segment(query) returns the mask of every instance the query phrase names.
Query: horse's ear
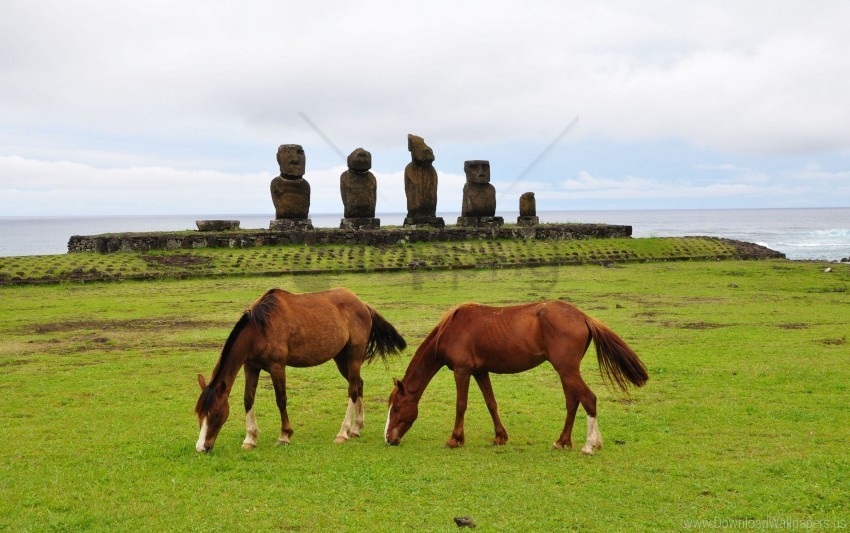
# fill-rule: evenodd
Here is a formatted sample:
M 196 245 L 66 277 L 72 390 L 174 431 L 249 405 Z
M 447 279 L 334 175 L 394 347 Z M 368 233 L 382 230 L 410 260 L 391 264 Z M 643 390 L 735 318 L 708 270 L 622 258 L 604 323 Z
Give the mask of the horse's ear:
M 400 391 L 398 392 L 403 393 L 403 385 L 401 381 L 396 379 L 397 378 L 393 378 L 393 380 L 395 387 Z
M 206 388 L 206 382 L 204 378 L 201 374 L 198 374 L 198 381 L 199 385 L 202 390 Z

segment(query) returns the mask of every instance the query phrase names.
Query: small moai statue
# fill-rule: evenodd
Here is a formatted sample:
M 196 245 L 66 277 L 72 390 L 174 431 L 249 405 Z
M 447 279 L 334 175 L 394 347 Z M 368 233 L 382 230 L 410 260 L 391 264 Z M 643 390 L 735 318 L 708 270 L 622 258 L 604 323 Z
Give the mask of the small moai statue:
M 377 184 L 375 176 L 370 172 L 371 166 L 371 153 L 362 148 L 357 148 L 347 158 L 348 169 L 340 175 L 340 188 L 344 209 L 344 217 L 341 221 L 340 228 L 349 229 L 376 229 L 380 227 L 380 219 L 375 218 L 376 196 Z
M 405 188 L 407 200 L 407 216 L 404 222 L 405 226 L 425 225 L 439 227 L 444 227 L 445 223 L 442 217 L 436 217 L 438 175 L 433 166 L 434 156 L 433 150 L 425 143 L 423 138 L 409 133 L 408 138 L 408 149 L 411 153 L 412 161 L 406 167 L 404 172 Z
M 496 205 L 496 193 L 495 188 L 490 182 L 490 165 L 488 160 L 470 160 L 464 162 L 464 171 L 467 179 L 463 189 L 462 214 L 457 221 L 458 226 L 501 226 L 504 222 L 503 217 L 495 217 Z
M 277 153 L 277 159 L 280 169 L 280 174 L 271 181 L 270 187 L 272 199 L 275 209 L 276 219 L 270 222 L 270 229 L 275 230 L 300 229 L 312 229 L 312 224 L 309 218 L 310 194 L 310 185 L 303 177 L 306 165 L 306 159 L 302 145 L 286 144 L 279 147 Z
M 517 225 L 530 226 L 539 224 L 539 219 L 536 213 L 536 201 L 534 192 L 527 192 L 522 194 L 519 201 L 519 208 L 520 214 L 517 220 Z

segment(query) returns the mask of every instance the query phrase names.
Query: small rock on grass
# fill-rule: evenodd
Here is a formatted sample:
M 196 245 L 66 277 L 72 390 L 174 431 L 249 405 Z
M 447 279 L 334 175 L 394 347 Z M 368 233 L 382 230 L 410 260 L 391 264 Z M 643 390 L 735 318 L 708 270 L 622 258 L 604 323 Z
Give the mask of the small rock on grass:
M 455 517 L 454 520 L 458 527 L 465 527 L 476 528 L 476 523 L 469 517 Z

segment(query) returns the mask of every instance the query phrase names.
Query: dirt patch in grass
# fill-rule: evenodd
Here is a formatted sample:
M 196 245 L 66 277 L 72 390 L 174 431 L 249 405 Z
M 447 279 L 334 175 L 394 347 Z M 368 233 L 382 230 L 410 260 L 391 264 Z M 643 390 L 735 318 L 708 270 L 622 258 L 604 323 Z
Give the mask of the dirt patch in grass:
M 847 343 L 847 337 L 843 337 L 841 338 L 829 338 L 821 339 L 819 342 L 825 345 L 843 345 Z
M 213 260 L 209 257 L 185 254 L 176 254 L 174 255 L 145 255 L 141 258 L 148 264 L 156 264 L 169 267 L 175 267 L 186 268 L 195 266 L 211 264 Z
M 808 329 L 810 324 L 805 323 L 782 323 L 777 325 L 778 328 L 789 330 L 793 330 Z
M 716 323 L 709 323 L 701 321 L 697 322 L 676 322 L 668 321 L 661 324 L 666 327 L 673 328 L 691 330 L 703 330 L 716 329 L 733 326 L 732 324 Z
M 5 359 L 0 361 L 0 368 L 25 365 L 31 362 L 27 359 Z
M 85 330 L 112 331 L 131 329 L 138 330 L 151 330 L 168 328 L 175 329 L 197 329 L 215 327 L 228 327 L 233 325 L 229 322 L 201 321 L 182 320 L 165 318 L 149 319 L 113 320 L 97 320 L 75 321 L 40 324 L 35 327 L 35 332 L 39 334 Z

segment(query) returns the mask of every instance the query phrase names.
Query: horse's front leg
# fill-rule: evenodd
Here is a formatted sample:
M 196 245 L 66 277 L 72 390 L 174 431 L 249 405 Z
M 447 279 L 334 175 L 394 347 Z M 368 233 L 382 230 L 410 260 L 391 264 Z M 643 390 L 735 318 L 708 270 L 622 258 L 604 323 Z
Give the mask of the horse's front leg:
M 481 374 L 475 374 L 474 376 L 485 400 L 486 405 L 494 423 L 495 435 L 493 442 L 496 445 L 504 445 L 508 440 L 508 434 L 500 419 L 497 408 L 497 405 L 490 380 L 489 373 L 483 373 Z
M 275 392 L 277 405 L 279 409 L 281 418 L 281 434 L 276 445 L 289 444 L 293 431 L 291 424 L 288 417 L 287 408 L 286 377 L 285 364 L 277 364 L 269 368 Z
M 260 372 L 259 368 L 255 368 L 247 365 L 244 367 L 245 381 L 244 404 L 246 415 L 246 436 L 243 442 L 242 447 L 247 450 L 252 449 L 256 447 L 259 434 L 259 430 L 257 425 L 253 406 Z
M 450 438 L 446 443 L 446 447 L 456 448 L 462 446 L 465 440 L 463 426 L 465 413 L 467 406 L 470 374 L 461 370 L 457 369 L 454 372 L 457 396 L 456 403 L 456 417 L 454 429 Z

